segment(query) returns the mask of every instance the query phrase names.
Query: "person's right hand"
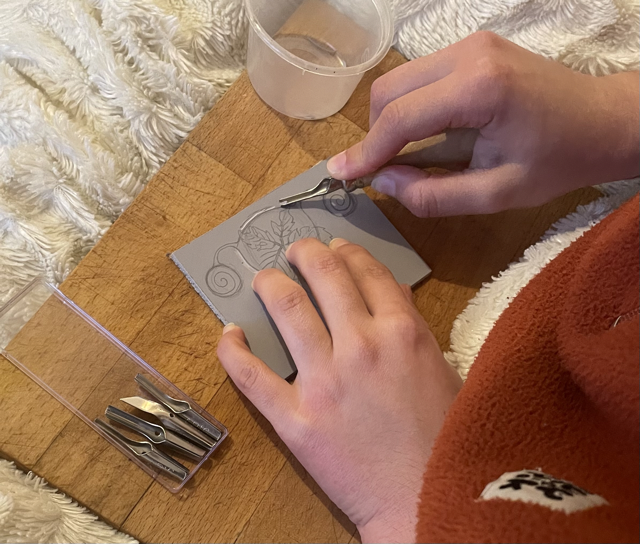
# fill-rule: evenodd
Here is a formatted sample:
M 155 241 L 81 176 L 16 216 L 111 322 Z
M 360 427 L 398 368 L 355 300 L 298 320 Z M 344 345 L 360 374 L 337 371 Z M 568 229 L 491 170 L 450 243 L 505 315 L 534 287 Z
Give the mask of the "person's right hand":
M 364 140 L 328 161 L 329 173 L 339 179 L 352 179 L 372 173 L 393 158 L 407 143 L 424 139 L 452 128 L 479 128 L 469 167 L 464 171 L 435 176 L 410 166 L 390 166 L 382 169 L 374 179 L 373 188 L 396 198 L 412 212 L 421 217 L 490 213 L 513 208 L 539 205 L 576 188 L 639 175 L 639 85 L 637 72 L 604 77 L 584 75 L 526 50 L 489 32 L 479 32 L 443 50 L 400 66 L 375 81 L 371 93 L 370 131 Z

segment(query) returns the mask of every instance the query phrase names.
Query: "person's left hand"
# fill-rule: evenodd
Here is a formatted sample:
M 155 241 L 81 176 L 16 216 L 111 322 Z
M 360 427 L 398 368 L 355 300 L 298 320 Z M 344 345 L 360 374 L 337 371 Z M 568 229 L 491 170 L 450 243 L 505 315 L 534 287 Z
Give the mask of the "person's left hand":
M 218 347 L 220 361 L 236 385 L 265 416 L 286 444 L 327 494 L 357 526 L 363 541 L 387 541 L 408 542 L 414 540 L 418 500 L 423 476 L 433 443 L 449 407 L 461 385 L 461 379 L 446 362 L 431 332 L 412 302 L 410 289 L 397 283 L 390 272 L 364 249 L 340 239 L 333 240 L 329 248 L 317 240 L 307 239 L 295 243 L 287 251 L 287 258 L 300 272 L 307 282 L 326 322 L 326 327 L 303 288 L 280 271 L 273 269 L 263 270 L 256 275 L 253 285 L 279 330 L 298 368 L 298 374 L 292 385 L 282 379 L 250 352 L 241 328 L 231 325 L 227 326 Z

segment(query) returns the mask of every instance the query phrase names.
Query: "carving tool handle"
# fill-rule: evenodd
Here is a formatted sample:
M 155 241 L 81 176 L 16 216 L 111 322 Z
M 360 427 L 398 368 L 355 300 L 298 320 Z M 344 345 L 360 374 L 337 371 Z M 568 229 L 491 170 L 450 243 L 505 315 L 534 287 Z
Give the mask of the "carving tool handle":
M 346 192 L 351 192 L 357 189 L 361 189 L 370 186 L 373 180 L 374 175 L 369 175 L 351 180 L 343 180 L 342 183 L 343 187 Z
M 393 165 L 405 165 L 420 168 L 438 167 L 453 170 L 459 170 L 467 167 L 471 160 L 475 143 L 479 133 L 477 129 L 451 129 L 442 134 L 407 144 L 397 155 L 382 167 Z M 344 190 L 348 192 L 370 186 L 376 173 L 351 180 L 342 180 Z

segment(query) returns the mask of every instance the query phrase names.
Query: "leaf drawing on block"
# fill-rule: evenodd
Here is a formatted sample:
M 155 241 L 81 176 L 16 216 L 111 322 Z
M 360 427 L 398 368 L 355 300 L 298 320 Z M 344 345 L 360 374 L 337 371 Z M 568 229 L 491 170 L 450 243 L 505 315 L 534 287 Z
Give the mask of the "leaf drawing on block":
M 333 237 L 324 227 L 311 227 L 305 226 L 295 231 L 290 238 L 289 244 L 301 239 L 310 237 L 315 238 L 326 244 L 330 242 Z
M 255 255 L 260 270 L 267 268 L 277 268 L 282 270 L 289 275 L 290 267 L 285 257 L 285 251 L 289 244 L 289 239 L 293 228 L 294 222 L 291 213 L 287 210 L 281 210 L 277 221 L 270 221 L 271 231 L 265 230 L 251 225 L 245 230 L 241 232 L 241 238 L 244 243 Z
M 218 249 L 214 257 L 214 263 L 207 275 L 207 284 L 214 294 L 224 297 L 232 296 L 242 289 L 242 281 L 230 282 L 230 273 L 235 272 L 239 279 L 235 266 L 243 265 L 253 272 L 269 268 L 278 268 L 297 282 L 297 277 L 286 258 L 285 253 L 288 246 L 298 240 L 305 238 L 315 238 L 327 244 L 333 237 L 325 228 L 317 226 L 300 207 L 293 206 L 289 208 L 268 208 L 253 215 L 239 228 L 239 238 L 237 242 L 225 245 Z M 228 251 L 223 254 L 227 257 L 222 260 L 222 250 L 233 248 L 235 257 L 231 263 Z
M 294 220 L 292 215 L 290 211 L 286 209 L 281 209 L 279 214 L 278 221 L 271 221 L 271 225 L 274 233 L 279 239 L 283 240 L 288 239 L 293 230 L 294 226 Z

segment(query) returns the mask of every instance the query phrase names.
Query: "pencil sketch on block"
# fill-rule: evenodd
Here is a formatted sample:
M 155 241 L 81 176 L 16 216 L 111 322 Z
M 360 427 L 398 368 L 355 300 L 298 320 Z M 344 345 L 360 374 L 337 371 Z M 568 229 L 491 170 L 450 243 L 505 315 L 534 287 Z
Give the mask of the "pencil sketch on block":
M 287 260 L 285 254 L 289 245 L 302 238 L 314 238 L 326 244 L 334 237 L 340 237 L 363 246 L 388 267 L 399 282 L 414 285 L 429 274 L 430 269 L 362 190 L 349 193 L 340 191 L 285 207 L 279 207 L 279 199 L 310 188 L 327 175 L 326 162 L 322 162 L 257 201 L 187 245 L 169 255 L 196 290 L 223 323 L 233 322 L 243 328 L 252 351 L 281 376 L 287 377 L 295 371 L 295 365 L 278 331 L 259 298 L 251 288 L 252 281 L 258 271 L 270 268 L 279 269 L 290 278 L 307 288 L 306 284 Z
M 213 263 L 206 276 L 206 284 L 214 295 L 221 297 L 230 297 L 238 294 L 243 287 L 242 277 L 236 268 L 243 265 L 255 273 L 266 268 L 277 268 L 293 279 L 297 281 L 297 276 L 286 259 L 285 254 L 287 247 L 296 241 L 306 238 L 314 238 L 328 244 L 333 237 L 327 229 L 316 224 L 299 203 L 285 208 L 274 206 L 259 211 L 247 219 L 240 227 L 236 241 L 222 245 L 214 254 Z M 343 193 L 323 196 L 323 203 L 327 211 L 338 217 L 346 217 L 356 209 L 357 201 L 351 194 Z

